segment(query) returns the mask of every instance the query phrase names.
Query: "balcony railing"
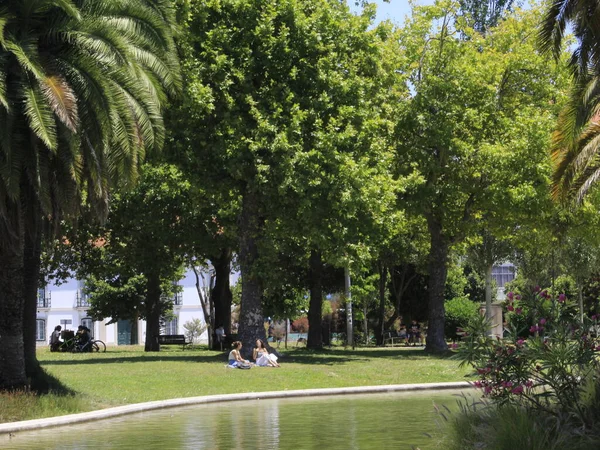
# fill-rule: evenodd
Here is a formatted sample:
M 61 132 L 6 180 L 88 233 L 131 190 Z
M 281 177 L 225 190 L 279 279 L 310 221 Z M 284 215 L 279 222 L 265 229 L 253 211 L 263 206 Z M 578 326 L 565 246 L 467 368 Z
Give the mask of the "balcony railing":
M 89 299 L 87 295 L 87 294 L 80 292 L 82 291 L 77 291 L 76 298 L 76 307 L 79 308 L 87 308 L 90 306 Z
M 40 292 L 38 293 L 37 304 L 37 308 L 51 308 L 51 293 L 49 292 Z

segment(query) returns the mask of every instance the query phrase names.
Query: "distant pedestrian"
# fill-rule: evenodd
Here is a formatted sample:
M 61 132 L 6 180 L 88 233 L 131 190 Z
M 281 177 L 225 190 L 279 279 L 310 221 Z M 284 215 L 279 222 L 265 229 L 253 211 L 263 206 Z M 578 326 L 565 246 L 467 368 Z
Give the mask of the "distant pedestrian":
M 223 344 L 225 340 L 226 335 L 224 329 L 222 325 L 219 325 L 215 331 L 216 338 L 221 350 L 222 352 L 223 350 Z

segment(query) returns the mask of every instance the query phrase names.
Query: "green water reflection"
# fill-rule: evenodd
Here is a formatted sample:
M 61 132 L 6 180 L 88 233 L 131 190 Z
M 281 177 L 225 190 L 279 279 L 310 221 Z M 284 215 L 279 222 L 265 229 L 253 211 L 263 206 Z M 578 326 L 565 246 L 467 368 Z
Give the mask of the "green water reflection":
M 333 450 L 364 449 L 410 449 L 414 446 L 423 450 L 437 448 L 437 441 L 425 435 L 439 430 L 441 420 L 434 410 L 434 405 L 445 405 L 453 411 L 457 408 L 457 392 L 440 394 L 422 393 L 403 394 L 393 393 L 386 394 L 298 399 L 263 400 L 227 403 L 162 410 L 85 424 L 37 431 L 16 433 L 13 437 L 0 436 L 0 447 L 14 449 L 208 449 L 214 450 L 235 449 L 245 450 L 262 449 L 314 449 Z

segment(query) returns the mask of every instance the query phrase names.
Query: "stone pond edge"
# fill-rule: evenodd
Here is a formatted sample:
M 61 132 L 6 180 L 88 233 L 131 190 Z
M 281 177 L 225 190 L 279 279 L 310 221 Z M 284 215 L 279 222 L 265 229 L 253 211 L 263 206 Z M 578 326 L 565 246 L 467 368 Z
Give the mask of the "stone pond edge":
M 9 433 L 69 425 L 98 420 L 112 418 L 119 416 L 161 409 L 185 406 L 238 401 L 287 398 L 321 396 L 331 396 L 376 393 L 426 391 L 437 391 L 457 389 L 468 389 L 473 387 L 472 383 L 466 381 L 454 382 L 410 384 L 332 388 L 255 392 L 179 398 L 126 405 L 88 412 L 61 416 L 0 424 L 0 435 Z

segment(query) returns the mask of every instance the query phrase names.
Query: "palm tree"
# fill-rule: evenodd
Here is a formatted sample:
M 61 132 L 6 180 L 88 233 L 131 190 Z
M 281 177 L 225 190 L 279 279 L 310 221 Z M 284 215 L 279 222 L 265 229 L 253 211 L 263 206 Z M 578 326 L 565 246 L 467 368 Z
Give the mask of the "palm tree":
M 543 19 L 539 33 L 541 47 L 543 51 L 552 52 L 556 58 L 560 58 L 566 30 L 571 26 L 577 44 L 572 54 L 570 62 L 575 82 L 568 104 L 560 115 L 557 129 L 553 137 L 553 157 L 555 164 L 553 179 L 553 194 L 555 198 L 565 199 L 576 198 L 579 202 L 600 176 L 600 163 L 598 158 L 600 138 L 600 0 L 554 0 L 550 5 Z
M 90 204 L 99 216 L 107 213 L 109 187 L 135 181 L 138 168 L 148 149 L 160 148 L 165 138 L 161 112 L 168 94 L 176 93 L 179 85 L 178 67 L 172 34 L 173 14 L 168 0 L 22 0 L 0 5 L 0 342 L 0 388 L 23 387 L 26 383 L 23 335 L 24 281 L 24 252 L 35 261 L 35 244 L 40 238 L 41 216 L 58 226 L 61 220 L 77 217 L 81 203 Z

